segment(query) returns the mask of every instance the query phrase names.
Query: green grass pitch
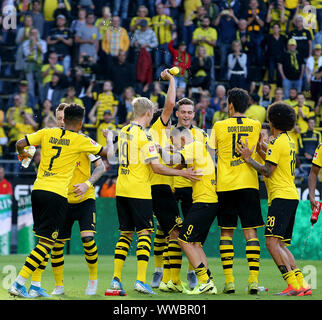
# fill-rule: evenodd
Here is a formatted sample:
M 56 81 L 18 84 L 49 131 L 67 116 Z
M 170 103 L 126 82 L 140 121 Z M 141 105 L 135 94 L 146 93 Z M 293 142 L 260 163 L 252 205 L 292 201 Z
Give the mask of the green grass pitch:
M 268 292 L 253 296 L 249 295 L 244 291 L 247 285 L 248 273 L 248 267 L 246 259 L 234 259 L 234 272 L 236 289 L 236 293 L 231 295 L 222 294 L 222 290 L 224 285 L 224 276 L 219 258 L 209 258 L 209 263 L 218 291 L 217 295 L 208 295 L 192 296 L 184 294 L 170 293 L 165 293 L 155 290 L 156 295 L 145 295 L 135 292 L 133 289 L 136 277 L 136 260 L 135 256 L 129 256 L 124 266 L 122 283 L 127 294 L 125 297 L 118 297 L 105 296 L 104 293 L 109 286 L 112 277 L 113 267 L 113 256 L 99 256 L 98 273 L 99 280 L 97 295 L 89 297 L 84 294 L 88 279 L 88 271 L 84 256 L 80 255 L 65 255 L 65 262 L 64 280 L 65 290 L 65 295 L 51 298 L 51 299 L 74 300 L 151 300 L 254 300 L 258 299 L 267 300 L 289 300 L 293 299 L 302 300 L 322 300 L 321 278 L 322 272 L 322 261 L 313 261 L 306 260 L 298 261 L 298 265 L 304 272 L 306 279 L 310 282 L 313 287 L 313 296 L 301 297 L 284 297 L 274 296 L 274 293 L 279 292 L 286 288 L 286 284 L 282 278 L 280 273 L 271 259 L 262 259 L 260 267 L 259 285 L 268 288 Z M 8 285 L 13 278 L 20 270 L 25 260 L 26 255 L 10 255 L 8 256 L 0 256 L 0 300 L 10 300 L 15 299 L 7 293 Z M 50 295 L 55 286 L 54 278 L 49 260 L 47 268 L 43 274 L 42 285 Z M 149 263 L 147 278 L 147 282 L 151 281 L 154 268 L 153 263 L 153 256 Z M 184 282 L 186 278 L 187 259 L 184 257 L 181 275 Z M 28 290 L 30 281 L 26 284 Z

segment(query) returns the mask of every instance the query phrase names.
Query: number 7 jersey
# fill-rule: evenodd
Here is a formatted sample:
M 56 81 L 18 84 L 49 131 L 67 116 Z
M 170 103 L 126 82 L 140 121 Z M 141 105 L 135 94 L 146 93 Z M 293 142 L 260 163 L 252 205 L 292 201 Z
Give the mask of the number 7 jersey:
M 76 163 L 79 159 L 82 152 L 94 154 L 95 155 L 100 153 L 103 147 L 95 141 L 84 135 L 71 131 L 58 128 L 51 128 L 49 129 L 42 129 L 25 137 L 29 145 L 41 146 L 41 159 L 36 180 L 33 187 L 33 190 L 43 190 L 55 193 L 67 198 L 68 194 L 68 187 L 73 175 L 76 165 Z
M 261 124 L 259 121 L 250 119 L 245 117 L 233 117 L 225 120 L 216 122 L 213 127 L 208 144 L 210 148 L 218 150 L 217 173 L 217 191 L 219 192 L 250 188 L 259 189 L 258 176 L 257 171 L 249 165 L 241 158 L 236 149 L 237 142 L 241 140 L 245 143 L 247 138 L 249 149 L 250 149 L 254 146 L 254 154 L 256 150 L 256 146 L 258 141 L 261 128 Z

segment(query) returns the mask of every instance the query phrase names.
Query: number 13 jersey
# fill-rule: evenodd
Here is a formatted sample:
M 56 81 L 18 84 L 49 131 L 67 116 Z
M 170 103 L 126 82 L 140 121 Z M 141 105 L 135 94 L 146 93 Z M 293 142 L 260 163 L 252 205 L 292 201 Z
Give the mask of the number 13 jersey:
M 51 128 L 49 129 L 42 129 L 25 137 L 29 145 L 41 146 L 41 159 L 36 180 L 33 187 L 33 190 L 43 190 L 55 193 L 67 198 L 68 194 L 68 187 L 71 180 L 78 160 L 82 152 L 94 154 L 95 155 L 100 153 L 103 147 L 95 141 L 84 135 L 71 131 L 58 128 Z
M 208 144 L 210 148 L 218 150 L 217 171 L 217 191 L 219 192 L 250 188 L 259 189 L 258 176 L 257 171 L 249 165 L 241 158 L 236 149 L 237 141 L 243 141 L 244 144 L 248 139 L 248 146 L 250 150 L 254 146 L 254 154 L 256 150 L 256 146 L 258 141 L 261 128 L 261 123 L 258 121 L 243 117 L 233 117 L 222 121 L 219 121 L 214 124 Z

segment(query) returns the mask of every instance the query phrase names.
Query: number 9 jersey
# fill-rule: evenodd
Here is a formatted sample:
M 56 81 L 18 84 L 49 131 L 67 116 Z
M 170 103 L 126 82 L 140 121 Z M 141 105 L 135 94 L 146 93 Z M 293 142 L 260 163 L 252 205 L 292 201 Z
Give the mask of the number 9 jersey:
M 99 154 L 102 150 L 104 148 L 95 141 L 84 135 L 71 131 L 57 128 L 42 129 L 25 137 L 28 145 L 41 145 L 41 160 L 38 171 L 36 180 L 33 187 L 33 190 L 41 190 L 53 192 L 67 198 L 68 194 L 68 187 L 73 175 L 76 165 L 76 163 L 82 152 L 94 154 L 94 155 Z
M 220 192 L 251 188 L 259 190 L 258 176 L 257 171 L 246 163 L 240 156 L 236 149 L 237 142 L 241 140 L 244 144 L 247 138 L 249 149 L 250 149 L 254 146 L 254 154 L 256 150 L 256 146 L 258 141 L 261 128 L 261 124 L 259 121 L 250 119 L 245 117 L 233 117 L 215 123 L 212 130 L 208 144 L 210 148 L 218 150 L 217 173 L 217 191 Z

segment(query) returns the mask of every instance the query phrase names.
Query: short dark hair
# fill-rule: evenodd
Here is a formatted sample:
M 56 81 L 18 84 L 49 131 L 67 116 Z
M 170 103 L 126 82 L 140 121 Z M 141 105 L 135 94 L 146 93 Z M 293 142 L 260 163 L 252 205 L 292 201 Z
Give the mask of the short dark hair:
M 263 124 L 262 122 L 261 129 L 267 130 L 269 136 L 270 134 L 270 127 L 269 123 L 265 122 Z
M 249 105 L 249 96 L 247 91 L 241 88 L 233 88 L 228 91 L 228 102 L 229 104 L 232 103 L 236 112 L 242 113 L 246 113 L 245 112 Z
M 64 122 L 67 123 L 77 123 L 81 121 L 83 121 L 85 113 L 85 108 L 75 103 L 71 103 L 73 104 L 70 104 L 64 108 Z
M 272 124 L 273 127 L 279 130 L 285 131 L 289 131 L 293 129 L 297 118 L 295 110 L 289 105 L 285 103 L 279 102 L 275 102 L 269 107 L 268 112 L 268 119 Z
M 191 99 L 187 98 L 183 98 L 178 101 L 177 102 L 177 110 L 179 110 L 181 105 L 192 105 L 195 112 L 195 107 L 194 103 Z
M 162 114 L 162 110 L 157 110 L 159 111 L 156 111 L 153 115 L 152 119 L 150 123 L 150 126 L 152 126 L 158 119 L 161 115 Z

